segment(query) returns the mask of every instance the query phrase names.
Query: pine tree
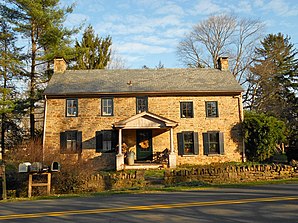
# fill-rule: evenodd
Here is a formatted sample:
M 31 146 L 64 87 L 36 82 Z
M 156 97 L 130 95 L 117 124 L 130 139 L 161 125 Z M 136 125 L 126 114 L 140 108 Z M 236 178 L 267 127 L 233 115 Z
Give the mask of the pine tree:
M 93 27 L 90 24 L 85 30 L 81 41 L 76 41 L 75 47 L 76 49 L 77 55 L 74 60 L 75 64 L 73 68 L 76 69 L 102 69 L 106 68 L 111 58 L 111 50 L 110 48 L 112 44 L 112 40 L 110 36 L 105 38 L 101 38 L 97 35 L 95 35 Z
M 10 18 L 10 22 L 14 24 L 16 31 L 21 34 L 23 38 L 30 40 L 30 47 L 28 51 L 28 62 L 30 65 L 30 70 L 27 74 L 29 81 L 29 98 L 30 104 L 29 108 L 30 116 L 30 135 L 34 137 L 35 129 L 35 121 L 34 116 L 35 102 L 40 99 L 40 95 L 38 93 L 42 84 L 47 81 L 48 73 L 42 72 L 49 67 L 49 62 L 56 56 L 63 56 L 61 52 L 65 52 L 65 48 L 69 42 L 69 38 L 74 30 L 69 30 L 63 27 L 63 23 L 67 14 L 72 12 L 72 7 L 63 8 L 59 8 L 59 0 L 10 0 L 2 6 L 3 15 L 13 15 L 14 17 Z
M 261 42 L 262 46 L 256 49 L 256 53 L 259 57 L 255 62 L 254 66 L 251 70 L 256 76 L 254 82 L 257 86 L 252 109 L 272 115 L 286 121 L 292 139 L 297 138 L 298 122 L 298 103 L 297 93 L 298 87 L 297 83 L 298 77 L 298 60 L 296 57 L 298 52 L 290 41 L 290 37 L 284 35 L 280 33 L 276 34 L 270 34 Z
M 1 15 L 0 26 L 0 106 L 1 128 L 1 144 L 0 165 L 4 165 L 2 167 L 4 171 L 2 185 L 3 192 L 2 195 L 3 199 L 6 199 L 6 187 L 5 164 L 4 159 L 5 155 L 6 145 L 6 134 L 8 126 L 10 123 L 10 116 L 14 109 L 15 105 L 15 98 L 12 97 L 12 89 L 15 87 L 13 83 L 14 78 L 20 70 L 21 63 L 19 57 L 20 53 L 20 49 L 15 46 L 16 40 L 15 34 L 12 29 Z

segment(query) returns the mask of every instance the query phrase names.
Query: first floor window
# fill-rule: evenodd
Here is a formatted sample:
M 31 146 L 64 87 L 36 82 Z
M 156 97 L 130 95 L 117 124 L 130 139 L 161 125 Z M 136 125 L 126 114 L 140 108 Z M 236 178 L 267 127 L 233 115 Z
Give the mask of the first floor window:
M 117 132 L 113 130 L 103 130 L 101 131 L 97 131 L 96 134 L 96 152 L 106 152 L 115 151 L 116 146 L 118 142 L 117 139 Z
M 74 117 L 78 116 L 78 99 L 66 99 L 66 116 L 69 117 Z
M 60 135 L 60 149 L 61 153 L 79 153 L 81 149 L 82 139 L 82 132 L 80 132 L 75 130 L 73 131 L 69 131 L 61 132 Z
M 204 133 L 203 132 L 204 150 L 204 155 L 213 154 L 224 154 L 224 147 L 223 134 L 224 133 L 215 131 L 212 131 Z
M 148 97 L 137 97 L 136 100 L 136 108 L 137 114 L 145 111 L 148 111 Z
M 193 118 L 193 102 L 180 102 L 180 114 L 181 118 Z
M 102 98 L 101 101 L 101 112 L 102 116 L 113 116 L 113 98 Z
M 207 101 L 205 105 L 206 105 L 206 117 L 218 117 L 218 105 L 217 101 Z
M 188 131 L 186 132 L 182 132 L 177 134 L 178 138 L 178 154 L 181 155 L 195 155 L 199 153 L 198 150 L 198 133 L 196 132 Z

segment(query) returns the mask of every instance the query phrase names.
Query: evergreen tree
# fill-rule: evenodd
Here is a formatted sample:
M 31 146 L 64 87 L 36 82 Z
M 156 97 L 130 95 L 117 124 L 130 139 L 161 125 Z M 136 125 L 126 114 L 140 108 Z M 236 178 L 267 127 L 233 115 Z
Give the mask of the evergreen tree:
M 20 53 L 20 49 L 15 46 L 16 39 L 14 33 L 12 29 L 2 16 L 0 16 L 0 106 L 1 128 L 1 133 L 0 164 L 4 171 L 2 185 L 2 196 L 5 200 L 7 196 L 6 191 L 6 186 L 5 165 L 4 158 L 6 147 L 6 134 L 8 127 L 11 123 L 11 113 L 13 112 L 15 105 L 15 98 L 13 98 L 11 93 L 14 88 L 14 86 L 12 82 L 17 73 L 19 72 L 21 63 L 19 57 Z
M 77 55 L 74 60 L 75 64 L 73 68 L 76 69 L 105 69 L 108 64 L 111 58 L 111 50 L 110 48 L 112 44 L 112 40 L 110 36 L 103 38 L 99 38 L 98 35 L 95 35 L 93 27 L 90 24 L 85 30 L 81 41 L 76 41 L 75 47 L 76 49 Z
M 245 141 L 246 155 L 249 161 L 263 161 L 273 156 L 276 152 L 277 145 L 284 142 L 286 137 L 285 132 L 285 126 L 284 122 L 272 116 L 269 116 L 263 113 L 245 112 L 245 118 L 243 124 L 245 135 Z
M 30 41 L 30 47 L 28 51 L 28 62 L 30 65 L 30 71 L 27 72 L 27 76 L 29 81 L 29 101 L 30 123 L 30 135 L 34 137 L 35 127 L 35 121 L 34 116 L 35 102 L 41 98 L 38 93 L 43 84 L 48 76 L 44 71 L 54 56 L 65 56 L 60 52 L 67 52 L 65 48 L 69 42 L 69 38 L 74 30 L 69 30 L 63 27 L 63 23 L 67 14 L 72 12 L 72 7 L 63 8 L 59 8 L 59 0 L 10 0 L 1 6 L 3 15 L 11 15 L 14 17 L 10 17 L 10 22 L 14 24 L 15 30 L 21 34 L 22 36 Z
M 273 115 L 285 121 L 290 132 L 290 141 L 297 140 L 298 120 L 297 113 L 298 115 L 298 102 L 297 95 L 298 87 L 297 83 L 298 77 L 298 60 L 296 57 L 298 52 L 290 42 L 290 38 L 280 33 L 276 34 L 270 34 L 261 42 L 262 46 L 256 49 L 256 53 L 259 57 L 255 62 L 254 67 L 251 69 L 256 78 L 253 81 L 256 86 L 256 91 L 254 96 L 254 100 L 251 109 Z

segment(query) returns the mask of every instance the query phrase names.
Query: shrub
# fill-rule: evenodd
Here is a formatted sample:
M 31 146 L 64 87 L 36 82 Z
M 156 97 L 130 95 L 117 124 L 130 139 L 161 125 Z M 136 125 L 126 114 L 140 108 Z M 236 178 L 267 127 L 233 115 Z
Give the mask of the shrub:
M 283 121 L 281 121 L 274 117 L 266 115 L 262 113 L 258 114 L 254 112 L 245 112 L 245 118 L 243 124 L 243 128 L 245 133 L 245 137 L 246 155 L 249 161 L 263 161 L 269 158 L 276 153 L 276 146 L 286 140 L 286 127 Z

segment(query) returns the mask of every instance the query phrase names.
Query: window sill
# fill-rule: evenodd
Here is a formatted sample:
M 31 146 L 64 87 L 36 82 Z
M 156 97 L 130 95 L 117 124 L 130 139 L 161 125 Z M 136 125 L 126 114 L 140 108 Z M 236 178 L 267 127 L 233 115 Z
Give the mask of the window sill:
M 206 154 L 206 156 L 221 156 L 226 154 Z
M 187 154 L 183 155 L 180 156 L 184 157 L 197 157 L 199 155 L 197 154 Z

